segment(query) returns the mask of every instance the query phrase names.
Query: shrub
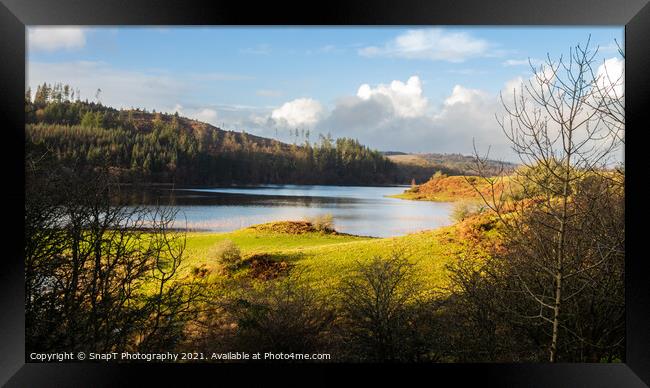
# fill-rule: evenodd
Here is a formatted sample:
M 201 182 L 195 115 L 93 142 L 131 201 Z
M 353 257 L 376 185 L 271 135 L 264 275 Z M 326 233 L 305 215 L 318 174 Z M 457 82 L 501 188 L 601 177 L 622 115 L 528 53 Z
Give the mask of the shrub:
M 211 250 L 210 256 L 215 259 L 220 263 L 226 268 L 232 270 L 237 269 L 241 265 L 242 261 L 241 252 L 239 248 L 233 241 L 229 240 L 224 240 L 214 246 Z
M 235 318 L 237 325 L 235 344 L 236 348 L 250 352 L 297 353 L 306 353 L 323 352 L 331 340 L 330 326 L 334 318 L 334 313 L 326 298 L 313 289 L 298 273 L 278 281 L 270 281 L 260 284 L 259 288 L 244 288 L 236 295 L 237 300 L 228 305 L 228 312 Z
M 463 201 L 464 202 L 458 202 L 454 207 L 451 214 L 451 218 L 456 222 L 462 221 L 471 216 L 482 213 L 485 209 L 481 205 L 476 203 Z
M 195 277 L 202 278 L 203 278 L 208 275 L 209 271 L 210 273 L 209 269 L 202 265 L 203 266 L 194 266 L 192 269 L 192 273 Z
M 334 231 L 334 225 L 333 216 L 330 214 L 323 214 L 321 215 L 315 216 L 308 219 L 307 221 L 311 223 L 314 228 L 318 231 L 323 232 L 330 232 Z
M 342 312 L 339 325 L 346 345 L 346 351 L 351 360 L 376 362 L 391 361 L 399 361 L 403 362 L 431 360 L 436 359 L 435 342 L 438 336 L 432 314 L 436 309 L 427 296 L 426 290 L 413 265 L 398 251 L 385 258 L 377 256 L 367 262 L 358 262 L 348 277 L 344 279 L 338 291 Z
M 432 177 L 432 179 L 439 179 L 447 177 L 447 174 L 443 173 L 441 170 L 437 170 Z

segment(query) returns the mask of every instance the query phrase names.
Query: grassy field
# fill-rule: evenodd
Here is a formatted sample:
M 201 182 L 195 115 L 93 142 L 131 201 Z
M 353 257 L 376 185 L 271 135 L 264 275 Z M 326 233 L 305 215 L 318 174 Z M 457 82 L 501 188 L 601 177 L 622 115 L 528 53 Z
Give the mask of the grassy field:
M 486 248 L 495 241 L 496 234 L 491 227 L 492 223 L 488 220 L 475 218 L 452 226 L 429 231 L 424 231 L 403 236 L 390 238 L 372 238 L 302 229 L 294 227 L 305 222 L 282 222 L 259 225 L 227 233 L 191 233 L 187 235 L 186 262 L 186 270 L 204 269 L 210 277 L 238 276 L 255 277 L 255 268 L 252 263 L 261 259 L 265 262 L 294 271 L 299 270 L 314 286 L 327 290 L 332 290 L 357 262 L 363 262 L 377 255 L 385 257 L 399 251 L 416 265 L 418 274 L 433 289 L 447 285 L 447 275 L 445 265 L 467 254 L 472 246 L 473 254 L 486 255 Z M 238 246 L 245 261 L 245 265 L 233 274 L 223 270 L 218 260 L 212 252 L 212 248 L 226 240 L 230 240 Z M 480 240 L 481 247 L 477 249 L 476 242 Z
M 315 287 L 327 291 L 335 290 L 338 284 L 358 262 L 365 262 L 376 256 L 387 257 L 394 254 L 401 254 L 413 263 L 420 277 L 432 290 L 441 289 L 448 285 L 448 273 L 446 266 L 469 255 L 485 256 L 498 242 L 498 233 L 494 227 L 495 223 L 488 215 L 473 215 L 451 226 L 389 238 L 375 238 L 342 234 L 332 231 L 320 231 L 307 221 L 284 221 L 258 225 L 226 233 L 193 232 L 188 234 L 185 258 L 185 272 L 195 274 L 199 273 L 216 281 L 229 278 L 247 278 L 262 281 L 282 276 L 290 272 L 298 272 Z M 435 176 L 427 182 L 396 196 L 403 199 L 441 201 L 472 201 L 480 198 L 475 189 L 463 176 Z M 237 269 L 225 269 L 214 250 L 227 241 L 233 242 L 239 249 L 244 263 Z M 480 189 L 486 190 L 484 182 L 475 177 L 468 177 L 474 180 Z

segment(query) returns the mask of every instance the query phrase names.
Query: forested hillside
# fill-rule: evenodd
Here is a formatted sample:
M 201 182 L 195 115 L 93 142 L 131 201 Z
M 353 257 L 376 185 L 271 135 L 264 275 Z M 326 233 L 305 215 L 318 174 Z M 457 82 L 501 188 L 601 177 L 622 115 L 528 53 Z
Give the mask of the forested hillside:
M 74 91 L 68 86 L 59 84 L 52 86 L 46 84 L 38 87 L 33 100 L 26 94 L 26 146 L 49 154 L 64 164 L 73 164 L 77 167 L 108 166 L 122 181 L 198 184 L 300 183 L 307 184 L 383 184 L 408 182 L 408 177 L 400 177 L 396 165 L 378 152 L 360 144 L 357 140 L 346 138 L 333 139 L 329 136 L 321 136 L 316 143 L 305 140 L 303 144 L 289 144 L 240 132 L 225 131 L 208 124 L 175 115 L 139 110 L 118 110 L 93 102 L 74 100 Z

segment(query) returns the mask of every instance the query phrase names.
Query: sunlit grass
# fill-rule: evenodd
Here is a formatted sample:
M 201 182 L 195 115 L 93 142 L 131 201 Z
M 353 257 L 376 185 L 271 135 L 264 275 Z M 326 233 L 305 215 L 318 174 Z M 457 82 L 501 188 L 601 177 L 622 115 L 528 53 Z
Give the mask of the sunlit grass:
M 210 256 L 210 248 L 226 240 L 231 240 L 239 247 L 244 258 L 265 253 L 277 261 L 285 261 L 293 265 L 292 271 L 299 271 L 314 285 L 323 290 L 333 290 L 358 262 L 365 262 L 376 256 L 386 257 L 395 253 L 402 254 L 416 265 L 417 272 L 431 289 L 447 286 L 448 276 L 445 266 L 466 254 L 470 248 L 475 246 L 465 234 L 466 223 L 461 223 L 456 225 L 397 237 L 385 238 L 374 238 L 316 232 L 308 232 L 298 234 L 264 228 L 252 227 L 226 233 L 188 233 L 185 257 L 186 268 L 207 268 L 213 277 L 225 276 L 216 258 Z M 265 225 L 278 225 L 277 222 Z

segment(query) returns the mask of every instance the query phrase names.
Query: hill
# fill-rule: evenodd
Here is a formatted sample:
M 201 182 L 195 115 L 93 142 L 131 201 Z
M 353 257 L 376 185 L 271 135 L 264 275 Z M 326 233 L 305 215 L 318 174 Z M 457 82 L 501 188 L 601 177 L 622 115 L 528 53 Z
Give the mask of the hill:
M 138 109 L 119 110 L 96 103 L 67 99 L 60 88 L 45 85 L 37 91 L 35 99 L 26 98 L 26 153 L 42 160 L 43 154 L 52 162 L 76 168 L 109 168 L 112 174 L 124 182 L 172 183 L 190 185 L 227 184 L 314 184 L 375 185 L 405 183 L 396 165 L 380 153 L 361 144 L 354 139 L 323 136 L 315 143 L 290 144 L 241 132 L 226 131 L 209 124 L 172 114 L 149 112 Z
M 472 156 L 457 154 L 425 153 L 411 154 L 395 152 L 383 152 L 389 159 L 398 165 L 404 176 L 410 175 L 418 182 L 423 182 L 428 180 L 431 176 L 437 172 L 450 176 L 469 175 L 475 175 L 475 158 Z M 485 170 L 484 173 L 488 175 L 498 175 L 502 170 L 506 173 L 513 171 L 516 166 L 514 163 L 491 160 L 486 160 L 484 166 Z

